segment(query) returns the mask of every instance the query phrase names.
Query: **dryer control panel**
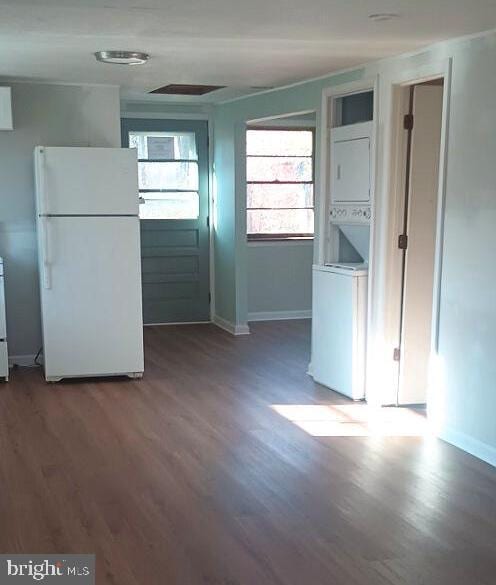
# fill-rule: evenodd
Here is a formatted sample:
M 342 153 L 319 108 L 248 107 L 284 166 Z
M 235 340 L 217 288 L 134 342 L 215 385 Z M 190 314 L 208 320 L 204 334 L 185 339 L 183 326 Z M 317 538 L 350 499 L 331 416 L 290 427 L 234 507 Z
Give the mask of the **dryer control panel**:
M 334 224 L 370 224 L 371 214 L 371 209 L 370 205 L 332 205 L 330 211 L 330 221 Z

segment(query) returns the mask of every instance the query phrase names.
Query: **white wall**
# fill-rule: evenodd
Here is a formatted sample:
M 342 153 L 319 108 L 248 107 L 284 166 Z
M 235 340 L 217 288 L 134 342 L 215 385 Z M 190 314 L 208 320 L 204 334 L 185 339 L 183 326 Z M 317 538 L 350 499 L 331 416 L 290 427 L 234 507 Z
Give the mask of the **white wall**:
M 496 169 L 494 154 L 496 146 L 496 33 L 489 33 L 476 38 L 461 39 L 438 44 L 417 55 L 396 58 L 368 67 L 367 74 L 379 73 L 379 159 L 376 192 L 376 226 L 373 252 L 375 260 L 372 288 L 371 326 L 369 371 L 374 369 L 370 390 L 384 403 L 394 402 L 395 388 L 391 358 L 393 348 L 398 342 L 400 267 L 401 255 L 396 246 L 400 210 L 396 204 L 395 191 L 389 180 L 389 155 L 393 156 L 396 148 L 392 133 L 393 107 L 393 85 L 399 81 L 413 80 L 430 71 L 451 68 L 451 83 L 445 88 L 450 97 L 446 152 L 446 185 L 444 205 L 442 210 L 441 277 L 439 296 L 439 320 L 428 403 L 429 417 L 441 437 L 496 465 L 496 361 L 493 354 L 496 346 L 496 276 L 492 269 L 496 247 Z
M 33 356 L 41 346 L 40 315 L 35 224 L 33 169 L 33 149 L 36 145 L 59 146 L 120 146 L 120 116 L 119 91 L 117 87 L 34 84 L 4 84 L 12 86 L 14 125 L 14 131 L 0 131 L 0 256 L 4 256 L 9 354 L 13 356 Z
M 479 37 L 454 40 L 432 46 L 419 53 L 390 59 L 366 66 L 364 78 L 379 77 L 378 158 L 372 257 L 371 298 L 368 345 L 367 394 L 373 401 L 385 404 L 395 403 L 397 383 L 393 349 L 398 346 L 401 275 L 401 254 L 396 245 L 401 227 L 400 191 L 391 183 L 390 164 L 397 151 L 393 130 L 395 84 L 416 80 L 437 71 L 452 72 L 446 88 L 450 99 L 447 126 L 445 199 L 441 213 L 443 224 L 440 255 L 441 281 L 439 293 L 439 320 L 436 345 L 434 349 L 428 409 L 430 418 L 439 436 L 496 465 L 496 364 L 493 353 L 496 342 L 496 277 L 488 267 L 493 266 L 496 247 L 496 167 L 493 160 L 496 150 L 496 33 L 489 33 Z
M 311 313 L 313 241 L 290 242 L 253 242 L 248 244 L 248 321 L 282 318 L 298 318 L 309 317 Z
M 468 450 L 496 464 L 496 361 L 494 355 L 496 344 L 496 274 L 494 270 L 496 247 L 496 46 L 496 34 L 478 40 L 468 41 L 454 50 L 447 170 L 446 211 L 445 215 L 439 333 L 439 343 L 436 366 L 437 383 L 433 390 L 433 409 L 442 436 Z
M 401 80 L 416 79 L 423 70 L 452 65 L 451 101 L 447 155 L 447 176 L 442 253 L 442 279 L 440 293 L 440 315 L 430 413 L 437 425 L 439 435 L 496 465 L 496 361 L 493 356 L 496 345 L 496 276 L 492 269 L 496 247 L 496 101 L 496 34 L 492 32 L 477 38 L 466 38 L 439 43 L 416 54 L 391 58 L 350 71 L 237 100 L 219 106 L 215 111 L 216 126 L 221 138 L 215 162 L 220 178 L 217 185 L 217 199 L 230 210 L 221 217 L 216 229 L 219 235 L 216 253 L 224 273 L 222 277 L 225 290 L 219 312 L 242 323 L 245 313 L 242 292 L 245 286 L 243 276 L 247 254 L 244 236 L 243 212 L 235 215 L 237 225 L 232 230 L 232 212 L 244 211 L 244 144 L 240 130 L 247 121 L 286 112 L 317 109 L 317 141 L 324 140 L 320 106 L 322 89 L 378 77 L 378 132 L 377 147 L 380 154 L 377 175 L 375 210 L 376 229 L 373 234 L 373 267 L 370 282 L 372 300 L 370 308 L 368 390 L 375 395 L 375 402 L 392 403 L 396 386 L 393 350 L 398 343 L 399 295 L 400 281 L 397 277 L 401 258 L 397 245 L 399 219 L 394 190 L 390 185 L 388 157 L 394 150 L 391 122 L 393 118 L 393 84 Z M 317 215 L 316 255 L 322 242 L 324 214 Z

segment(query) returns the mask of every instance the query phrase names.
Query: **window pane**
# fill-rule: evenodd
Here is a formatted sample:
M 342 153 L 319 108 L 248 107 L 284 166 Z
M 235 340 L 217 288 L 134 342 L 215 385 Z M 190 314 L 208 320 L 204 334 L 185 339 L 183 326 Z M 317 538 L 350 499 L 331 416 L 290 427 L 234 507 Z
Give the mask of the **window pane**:
M 138 162 L 139 184 L 139 189 L 145 189 L 198 190 L 199 181 L 198 178 L 198 166 L 196 162 Z
M 247 181 L 312 181 L 312 159 L 305 157 L 285 157 L 277 158 L 247 157 Z
M 308 130 L 247 130 L 247 155 L 282 155 L 305 156 L 311 156 L 313 151 L 313 132 Z
M 142 193 L 141 196 L 146 202 L 140 204 L 139 209 L 140 219 L 197 219 L 199 215 L 199 196 L 197 192 L 182 193 L 161 193 Z
M 314 210 L 298 209 L 300 210 L 247 210 L 247 230 L 248 234 L 313 234 L 314 228 Z
M 290 208 L 313 207 L 313 184 L 296 184 L 292 185 L 288 184 L 247 184 L 247 208 Z
M 145 159 L 160 160 L 165 159 L 176 159 L 197 160 L 196 139 L 194 133 L 164 132 L 129 132 L 129 146 L 138 150 L 138 159 Z

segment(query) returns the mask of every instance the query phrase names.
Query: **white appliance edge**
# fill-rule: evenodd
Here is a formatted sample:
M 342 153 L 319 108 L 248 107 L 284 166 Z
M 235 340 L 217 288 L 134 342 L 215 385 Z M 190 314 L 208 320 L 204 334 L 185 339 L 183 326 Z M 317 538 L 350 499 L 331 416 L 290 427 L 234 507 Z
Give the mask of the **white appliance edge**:
M 367 306 L 367 284 L 368 278 L 366 270 L 349 270 L 345 268 L 313 265 L 313 316 L 312 339 L 312 374 L 315 381 L 355 400 L 365 399 L 366 320 Z
M 7 339 L 6 320 L 5 303 L 4 280 L 4 272 L 3 259 L 0 257 L 0 378 L 4 378 L 7 382 L 9 374 L 8 361 Z

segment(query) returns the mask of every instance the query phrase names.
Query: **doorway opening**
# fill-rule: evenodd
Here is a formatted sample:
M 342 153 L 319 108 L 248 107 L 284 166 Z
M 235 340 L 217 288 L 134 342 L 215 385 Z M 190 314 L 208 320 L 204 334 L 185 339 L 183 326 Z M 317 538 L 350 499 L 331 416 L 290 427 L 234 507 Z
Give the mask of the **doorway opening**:
M 210 248 L 208 144 L 208 121 L 198 120 L 179 120 L 124 118 L 121 123 L 122 133 L 122 146 L 137 148 L 140 203 L 141 254 L 143 306 L 143 320 L 145 325 L 153 325 L 209 322 L 211 301 L 209 268 Z
M 315 138 L 316 116 L 314 111 L 249 121 L 246 127 L 246 230 L 247 274 L 247 318 L 249 322 L 294 319 L 307 319 L 311 318 L 313 245 L 314 230 L 315 176 Z
M 403 172 L 403 193 L 400 207 L 402 211 L 401 231 L 398 238 L 398 245 L 401 255 L 401 268 L 399 342 L 394 358 L 398 362 L 397 405 L 416 405 L 421 408 L 427 406 L 430 363 L 432 348 L 434 318 L 436 307 L 436 253 L 438 233 L 441 147 L 443 120 L 444 86 L 443 77 L 402 87 L 404 145 Z
M 375 175 L 375 143 L 377 116 L 374 79 L 322 91 L 322 122 L 323 132 L 321 165 L 320 243 L 313 270 L 313 299 L 312 356 L 310 370 L 315 381 L 354 400 L 364 400 L 366 396 L 366 378 L 369 262 L 371 258 L 371 236 Z

